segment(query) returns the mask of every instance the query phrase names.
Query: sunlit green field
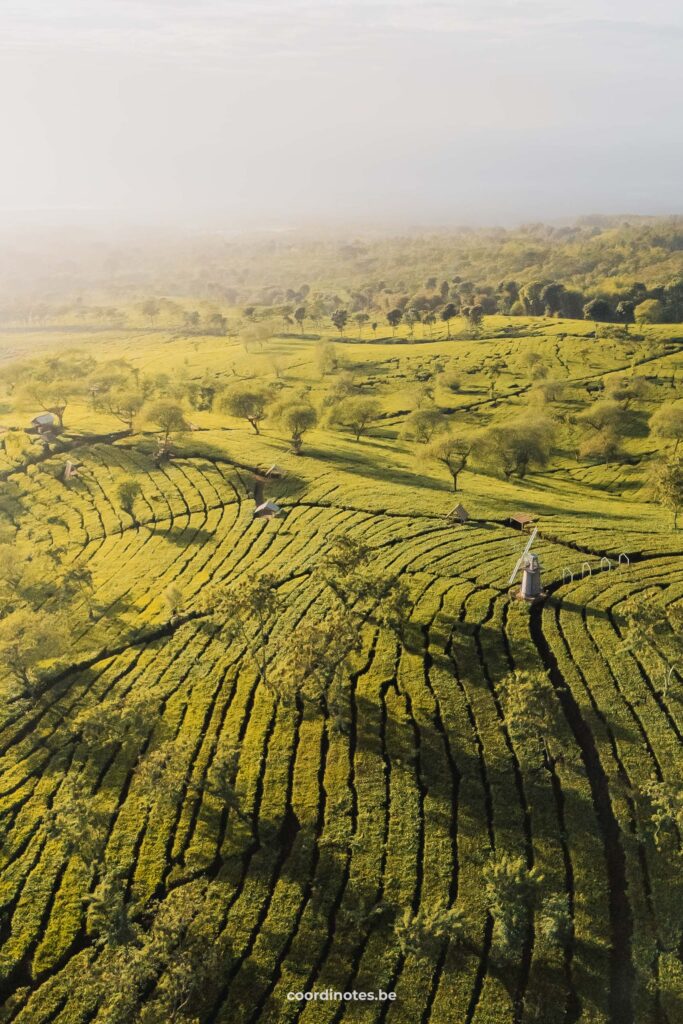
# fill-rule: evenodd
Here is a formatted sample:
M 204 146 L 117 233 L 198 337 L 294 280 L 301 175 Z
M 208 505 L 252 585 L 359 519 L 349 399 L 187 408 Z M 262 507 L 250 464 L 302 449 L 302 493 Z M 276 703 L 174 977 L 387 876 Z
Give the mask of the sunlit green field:
M 639 327 L 640 338 L 595 337 L 591 323 L 491 316 L 477 339 L 458 320 L 413 334 L 329 329 L 280 333 L 258 345 L 236 337 L 185 336 L 161 324 L 93 333 L 62 330 L 0 334 L 0 358 L 76 348 L 175 380 L 259 380 L 281 397 L 303 392 L 321 415 L 296 456 L 286 431 L 266 416 L 259 433 L 219 409 L 186 411 L 192 428 L 172 436 L 172 459 L 155 460 L 155 427 L 141 414 L 132 433 L 81 394 L 65 410 L 65 433 L 45 450 L 22 431 L 39 411 L 0 395 L 0 476 L 22 496 L 16 542 L 91 570 L 94 590 L 70 612 L 69 647 L 49 669 L 49 683 L 32 702 L 8 689 L 0 711 L 2 848 L 0 962 L 6 1021 L 27 1024 L 106 1022 L 388 1022 L 396 1024 L 674 1023 L 682 1018 L 680 834 L 668 846 L 655 841 L 642 794 L 653 778 L 680 788 L 682 705 L 679 666 L 669 687 L 662 650 L 625 643 L 626 602 L 657 591 L 671 613 L 683 601 L 683 534 L 651 492 L 652 463 L 671 446 L 647 427 L 656 408 L 683 396 L 683 326 Z M 370 547 L 375 568 L 406 583 L 411 620 L 403 636 L 384 625 L 371 599 L 357 603 L 359 644 L 345 668 L 339 708 L 282 700 L 261 681 L 240 640 L 226 641 L 206 627 L 206 588 L 272 573 L 281 601 L 267 644 L 273 673 L 307 622 L 324 622 L 334 603 L 317 570 L 334 538 L 343 533 Z M 402 430 L 426 385 L 455 435 L 526 417 L 550 417 L 558 432 L 549 464 L 506 479 L 474 459 L 460 475 L 456 495 L 448 472 Z M 482 878 L 488 858 L 505 853 L 537 871 L 542 899 L 559 901 L 569 925 L 558 932 L 533 915 L 516 948 L 502 955 Z M 575 418 L 595 400 L 587 386 L 615 375 L 644 377 L 643 392 L 623 410 L 623 456 L 606 464 L 576 457 L 583 429 Z M 504 679 L 516 671 L 542 675 L 554 707 L 553 757 L 544 763 L 512 720 Z M 326 421 L 325 399 L 345 371 L 381 403 L 381 412 L 359 440 Z M 535 517 L 546 598 L 532 607 L 511 598 L 508 580 L 526 539 L 506 521 L 520 511 Z M 326 988 L 396 992 L 396 1001 L 382 1005 L 288 1000 L 287 993 Z M 137 768 L 146 755 L 175 742 L 175 773 L 150 795 Z M 75 799 L 90 823 L 81 850 L 54 823 L 59 807 Z M 276 463 L 282 474 L 265 480 L 263 492 L 287 513 L 271 521 L 253 518 L 255 473 Z M 535 352 L 561 390 L 556 401 L 541 396 L 528 354 Z M 315 355 L 320 338 L 334 342 L 339 368 L 322 376 Z M 131 477 L 141 485 L 134 516 L 122 509 L 116 487 Z M 430 926 L 430 914 L 457 908 L 458 930 Z M 226 799 L 215 773 L 227 764 L 239 807 Z M 182 596 L 182 614 L 169 618 L 166 594 L 174 586 Z M 137 701 L 153 711 L 140 725 L 125 718 Z M 444 518 L 457 501 L 470 513 L 465 526 Z M 98 719 L 124 721 L 113 734 L 83 724 Z M 461 386 L 452 392 L 441 374 L 456 365 Z M 74 480 L 62 479 L 66 457 L 80 464 Z

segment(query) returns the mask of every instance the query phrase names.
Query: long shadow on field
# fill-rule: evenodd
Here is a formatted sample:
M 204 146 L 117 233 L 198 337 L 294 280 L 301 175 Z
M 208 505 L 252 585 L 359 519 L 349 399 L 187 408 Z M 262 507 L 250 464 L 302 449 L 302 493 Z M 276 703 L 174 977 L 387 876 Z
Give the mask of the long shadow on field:
M 308 454 L 323 463 L 332 464 L 348 473 L 375 480 L 434 491 L 452 492 L 452 488 L 447 481 L 441 481 L 416 473 L 412 473 L 387 466 L 386 463 L 378 462 L 378 458 L 366 457 L 359 453 L 354 453 L 350 455 L 339 456 L 327 450 L 308 448 Z M 378 445 L 382 454 L 386 452 L 386 446 Z
M 293 973 L 302 988 L 316 962 L 324 938 L 331 932 L 342 945 L 336 957 L 325 959 L 315 984 L 317 988 L 349 989 L 353 974 L 357 971 L 354 988 L 372 990 L 378 988 L 377 969 L 383 974 L 400 955 L 395 928 L 410 903 L 378 898 L 377 884 L 360 882 L 357 874 L 347 878 L 343 899 L 335 914 L 335 896 L 345 877 L 346 859 L 343 843 L 337 848 L 319 844 L 314 884 L 310 887 L 310 856 L 317 838 L 311 826 L 303 826 L 283 865 L 280 878 L 294 884 L 281 925 L 263 924 L 259 932 L 258 955 L 270 963 L 279 959 Z M 268 992 L 271 983 L 251 956 L 242 966 L 234 984 L 230 987 L 224 1005 L 245 1015 L 234 1019 L 259 1020 L 261 1011 L 278 1009 Z M 446 977 L 456 974 L 474 977 L 484 949 L 483 936 L 486 921 L 483 915 L 476 923 L 469 921 L 464 936 L 455 946 L 442 971 Z M 592 992 L 600 999 L 608 972 L 608 953 L 596 943 L 580 943 L 581 965 L 575 972 L 575 982 L 590 1006 Z M 279 823 L 261 821 L 262 841 L 271 855 L 260 864 L 252 859 L 249 875 L 264 899 L 272 889 L 273 879 L 268 866 L 277 854 Z M 543 957 L 534 960 L 532 989 L 561 1000 L 567 996 L 565 971 L 559 962 L 548 963 Z M 501 982 L 513 1000 L 517 990 L 519 964 L 514 956 L 509 962 L 495 948 L 487 959 L 487 973 Z M 439 961 L 444 942 L 437 936 L 423 935 L 418 955 L 432 967 L 424 973 L 424 1000 L 428 998 L 428 980 Z M 291 914 L 307 899 L 305 930 L 311 939 L 303 946 L 299 943 L 295 954 L 289 952 L 292 930 Z M 350 956 L 354 950 L 362 950 L 370 934 L 382 945 L 381 964 L 371 958 L 355 963 Z M 403 876 L 401 885 L 408 893 L 412 879 Z M 260 1003 L 262 1010 L 254 1017 L 254 1002 Z
M 212 540 L 215 536 L 215 532 L 202 528 L 195 530 L 173 530 L 160 535 L 159 539 L 177 547 L 183 548 L 195 545 L 202 545 Z

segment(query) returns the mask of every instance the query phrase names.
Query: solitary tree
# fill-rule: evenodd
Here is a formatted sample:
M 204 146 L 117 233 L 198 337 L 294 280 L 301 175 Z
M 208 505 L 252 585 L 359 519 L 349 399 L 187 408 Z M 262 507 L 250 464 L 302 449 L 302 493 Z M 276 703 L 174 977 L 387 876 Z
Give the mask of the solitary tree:
M 672 512 L 674 529 L 678 528 L 678 516 L 683 505 L 683 457 L 679 455 L 673 455 L 659 461 L 655 468 L 653 481 L 655 498 L 666 508 Z
M 661 405 L 650 418 L 650 428 L 656 436 L 674 442 L 673 455 L 677 454 L 680 442 L 683 438 L 683 399 Z
M 345 533 L 332 537 L 327 548 L 319 562 L 318 573 L 344 605 L 349 604 L 353 596 L 357 596 L 361 587 L 360 581 L 366 576 L 371 560 L 371 551 L 365 544 Z
M 445 466 L 451 476 L 454 492 L 456 492 L 460 473 L 466 468 L 473 450 L 473 442 L 470 438 L 448 435 L 444 437 L 437 437 L 428 449 L 427 454 L 430 459 Z
M 462 376 L 455 360 L 451 360 L 446 367 L 440 377 L 440 381 L 442 385 L 452 392 L 456 393 L 460 391 L 462 386 Z
M 171 433 L 179 433 L 189 429 L 182 407 L 174 401 L 162 399 L 152 404 L 147 411 L 147 419 L 153 424 L 157 426 L 163 435 L 163 445 L 167 446 Z
M 658 850 L 663 851 L 676 847 L 683 827 L 683 786 L 675 779 L 668 777 L 662 780 L 651 779 L 642 786 L 643 800 L 655 844 Z
M 579 458 L 593 462 L 606 464 L 619 461 L 624 455 L 620 437 L 615 428 L 611 426 L 606 426 L 585 438 L 579 445 L 578 454 Z
M 345 398 L 334 407 L 329 418 L 330 425 L 337 425 L 352 431 L 357 442 L 366 433 L 369 426 L 380 417 L 382 409 L 381 404 L 377 398 L 357 396 Z
M 542 468 L 548 463 L 551 452 L 554 435 L 554 426 L 549 420 L 524 418 L 502 426 L 492 426 L 482 433 L 476 442 L 476 454 L 484 463 L 488 463 L 510 480 L 514 473 L 523 479 L 531 466 Z
M 434 406 L 428 406 L 423 408 L 419 408 L 410 413 L 406 420 L 401 433 L 404 438 L 413 439 L 422 444 L 430 442 L 435 434 L 446 429 L 448 425 L 447 420 L 441 410 Z
M 523 858 L 503 854 L 493 855 L 483 869 L 485 901 L 494 921 L 494 936 L 502 953 L 506 955 L 515 952 L 523 942 L 532 914 L 540 903 L 543 877 L 537 868 L 528 868 Z
M 618 433 L 623 426 L 623 410 L 617 401 L 604 399 L 596 401 L 585 409 L 576 417 L 576 421 L 579 426 L 585 425 L 596 431 L 601 431 L 608 427 Z
M 626 619 L 626 627 L 621 627 L 625 649 L 639 657 L 649 648 L 652 664 L 661 665 L 661 674 L 657 681 L 661 683 L 661 691 L 666 698 L 674 673 L 683 674 L 683 608 L 675 603 L 667 603 L 666 592 L 656 587 L 641 591 L 624 602 L 619 611 Z
M 228 644 L 240 641 L 244 646 L 246 652 L 256 667 L 260 681 L 269 686 L 268 651 L 270 632 L 281 606 L 276 578 L 270 573 L 248 574 L 231 583 L 222 583 L 208 588 L 203 597 L 202 604 L 216 628 L 219 636 Z
M 141 486 L 136 480 L 128 478 L 121 481 L 117 487 L 117 494 L 120 506 L 135 522 L 135 517 L 134 512 L 135 506 L 135 502 L 141 493 Z
M 502 680 L 501 686 L 506 724 L 515 747 L 530 767 L 538 767 L 539 760 L 546 768 L 551 768 L 555 760 L 554 742 L 557 731 L 558 706 L 556 697 L 544 673 L 517 670 Z
M 450 906 L 444 901 L 439 901 L 429 906 L 421 904 L 417 912 L 408 906 L 397 919 L 394 925 L 394 931 L 399 947 L 404 955 L 409 955 L 418 960 L 434 962 L 438 959 L 441 950 L 447 940 L 455 944 L 463 939 L 465 932 L 465 921 L 463 913 L 459 908 Z
M 303 443 L 303 435 L 309 430 L 316 426 L 318 418 L 315 408 L 305 401 L 296 401 L 285 405 L 278 410 L 278 419 L 280 423 L 291 435 L 292 448 L 295 454 L 300 454 Z
M 105 409 L 113 416 L 124 424 L 128 430 L 132 432 L 135 418 L 144 405 L 144 396 L 141 392 L 130 389 L 114 389 L 105 396 L 102 403 Z
M 0 620 L 0 664 L 19 685 L 21 693 L 26 696 L 34 695 L 47 665 L 61 653 L 66 642 L 66 635 L 63 623 L 59 617 L 42 612 L 34 612 L 24 608 L 18 608 Z
M 620 402 L 623 409 L 627 409 L 631 402 L 645 398 L 647 391 L 647 383 L 644 377 L 627 375 L 611 374 L 606 378 L 606 391 L 608 398 Z
M 308 699 L 322 702 L 329 694 L 331 688 L 339 684 L 350 655 L 360 650 L 361 644 L 358 623 L 347 608 L 341 605 L 327 612 L 321 619 L 307 619 L 298 627 L 295 642 L 288 646 L 280 665 L 278 675 L 285 685 L 284 694 L 293 691 L 301 693 Z
M 506 363 L 500 359 L 496 359 L 487 365 L 484 371 L 485 375 L 489 378 L 489 387 L 490 397 L 493 401 L 494 405 L 496 404 L 495 398 L 495 394 L 497 382 L 506 367 Z
M 260 434 L 260 424 L 266 415 L 270 397 L 269 390 L 256 384 L 242 384 L 234 386 L 225 392 L 221 402 L 221 409 L 233 417 L 247 420 L 256 434 Z

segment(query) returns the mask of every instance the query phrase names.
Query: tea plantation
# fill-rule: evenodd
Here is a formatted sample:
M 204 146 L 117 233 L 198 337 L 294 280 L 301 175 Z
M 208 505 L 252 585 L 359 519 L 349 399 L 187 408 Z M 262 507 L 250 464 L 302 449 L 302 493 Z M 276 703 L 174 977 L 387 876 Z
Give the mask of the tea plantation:
M 18 686 L 9 651 L 0 713 L 2 858 L 0 876 L 2 1021 L 14 1024 L 88 1024 L 192 1021 L 196 1024 L 523 1024 L 674 1024 L 683 1019 L 681 840 L 683 794 L 680 628 L 683 599 L 683 533 L 650 486 L 652 468 L 675 444 L 647 426 L 657 409 L 682 397 L 683 339 L 676 324 L 647 328 L 640 340 L 593 336 L 594 324 L 538 318 L 508 338 L 502 318 L 491 317 L 480 337 L 334 341 L 337 367 L 319 369 L 315 339 L 286 333 L 247 353 L 236 338 L 183 337 L 159 328 L 73 339 L 66 330 L 41 339 L 48 351 L 86 350 L 97 366 L 112 361 L 186 382 L 258 380 L 277 396 L 302 395 L 319 413 L 298 454 L 274 415 L 254 428 L 219 407 L 184 409 L 188 422 L 159 449 L 159 427 L 143 414 L 130 431 L 85 393 L 70 401 L 59 436 L 26 443 L 24 430 L 40 410 L 5 399 L 0 469 L 14 545 L 41 573 L 33 612 L 66 624 L 61 648 L 31 670 L 32 687 Z M 454 492 L 447 467 L 403 428 L 424 404 L 440 410 L 452 432 L 490 430 L 516 421 L 553 423 L 552 457 L 520 474 L 499 472 L 492 451 L 465 464 Z M 618 398 L 621 453 L 600 460 L 576 455 L 587 410 L 606 400 L 588 385 L 640 380 L 632 397 Z M 406 607 L 398 625 L 385 613 L 382 587 L 337 591 L 325 574 L 341 537 L 382 585 L 400 584 Z M 287 688 L 292 663 L 344 614 L 354 634 L 315 694 L 310 676 Z M 534 519 L 544 592 L 533 605 L 516 599 L 508 581 L 528 537 L 508 520 L 521 511 Z M 380 404 L 360 440 L 328 417 L 342 375 Z M 395 992 L 392 1000 L 296 999 L 297 992 Z M 226 592 L 242 609 L 238 627 L 227 631 L 215 605 Z M 88 582 L 64 601 L 61 582 L 77 569 Z M 245 613 L 245 594 L 261 581 L 268 593 Z M 280 506 L 275 518 L 254 517 L 258 498 Z M 1 344 L 23 360 L 22 340 L 7 336 Z M 453 389 L 443 382 L 452 361 L 461 379 Z M 447 516 L 457 502 L 469 513 L 463 524 Z M 137 483 L 128 504 L 120 497 L 124 480 Z M 549 379 L 558 391 L 538 396 Z

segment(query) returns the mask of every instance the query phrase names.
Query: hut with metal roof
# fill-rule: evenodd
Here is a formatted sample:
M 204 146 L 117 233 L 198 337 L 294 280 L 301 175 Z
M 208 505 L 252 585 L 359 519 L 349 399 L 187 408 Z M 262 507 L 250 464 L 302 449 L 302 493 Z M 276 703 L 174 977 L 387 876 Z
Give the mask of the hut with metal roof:
M 31 430 L 40 434 L 47 433 L 55 430 L 58 426 L 58 418 L 53 412 L 45 412 L 34 417 L 31 421 Z
M 265 501 L 254 509 L 253 514 L 254 518 L 262 518 L 270 519 L 279 517 L 283 515 L 283 510 L 277 503 L 270 501 Z

